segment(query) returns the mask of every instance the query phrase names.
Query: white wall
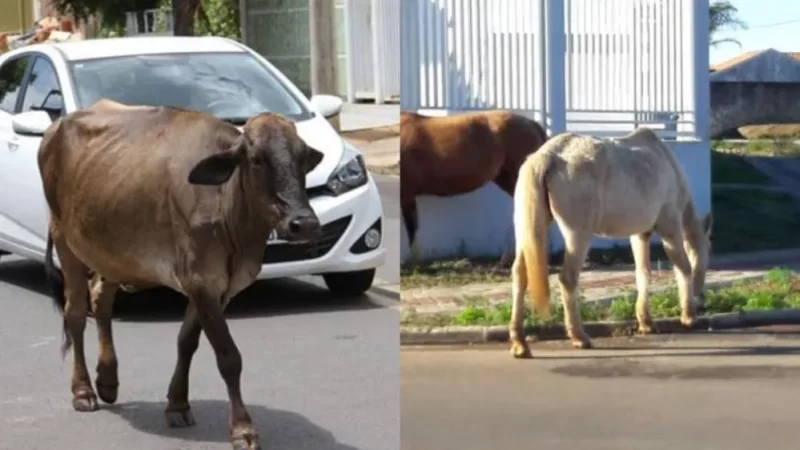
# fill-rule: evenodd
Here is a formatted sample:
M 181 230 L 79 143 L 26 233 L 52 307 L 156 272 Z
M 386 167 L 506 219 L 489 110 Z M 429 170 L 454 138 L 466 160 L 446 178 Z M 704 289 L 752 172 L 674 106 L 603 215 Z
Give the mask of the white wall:
M 492 182 L 480 189 L 468 194 L 448 198 L 422 197 L 417 198 L 419 218 L 418 238 L 422 259 L 441 259 L 461 257 L 499 257 L 505 249 L 513 249 L 514 239 L 512 215 L 513 211 L 512 199 Z M 689 141 L 666 141 L 673 149 L 687 174 L 695 200 L 698 214 L 703 215 L 711 210 L 710 165 L 710 146 L 709 142 Z M 550 231 L 552 252 L 562 249 L 562 239 L 554 224 Z M 404 224 L 401 238 L 401 257 L 404 261 L 408 256 L 408 239 Z M 615 241 L 597 238 L 593 243 L 594 248 L 610 247 Z M 628 246 L 628 240 L 623 238 L 616 244 Z

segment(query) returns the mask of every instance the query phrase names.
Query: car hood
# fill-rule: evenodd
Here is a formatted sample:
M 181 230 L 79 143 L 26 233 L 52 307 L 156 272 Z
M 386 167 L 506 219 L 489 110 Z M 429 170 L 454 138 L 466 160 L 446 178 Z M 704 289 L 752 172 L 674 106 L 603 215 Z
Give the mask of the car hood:
M 312 119 L 296 123 L 299 136 L 305 141 L 307 145 L 323 153 L 324 156 L 321 162 L 307 175 L 306 184 L 307 188 L 315 187 L 325 184 L 340 161 L 344 150 L 344 144 L 343 140 L 326 119 L 317 113 Z M 243 127 L 236 127 L 241 131 Z

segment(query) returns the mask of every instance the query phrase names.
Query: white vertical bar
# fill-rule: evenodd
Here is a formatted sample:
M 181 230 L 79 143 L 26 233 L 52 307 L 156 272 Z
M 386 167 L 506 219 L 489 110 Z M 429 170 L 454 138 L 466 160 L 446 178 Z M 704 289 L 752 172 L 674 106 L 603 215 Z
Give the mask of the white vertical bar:
M 564 7 L 563 0 L 547 0 L 547 6 L 546 10 L 547 16 L 547 35 L 549 55 L 546 66 L 548 83 L 548 92 L 551 100 L 548 107 L 550 113 L 552 134 L 563 133 L 566 129 L 564 58 L 565 39 L 564 32 Z
M 370 12 L 370 16 L 372 52 L 373 87 L 375 100 L 375 104 L 384 104 L 384 98 L 382 80 L 381 41 L 381 27 L 379 21 L 380 8 L 379 4 L 379 0 L 371 0 L 369 4 Z
M 548 0 L 539 0 L 537 11 L 537 56 L 539 77 L 538 81 L 540 94 L 541 122 L 542 126 L 546 128 L 552 136 L 552 130 L 549 126 L 547 85 L 549 81 L 547 78 L 546 55 L 548 49 L 546 45 L 546 28 L 545 5 Z
M 511 67 L 512 63 L 511 50 L 511 20 L 512 12 L 508 7 L 508 0 L 505 0 L 502 4 L 501 14 L 503 19 L 502 49 L 503 89 L 502 88 L 503 109 L 512 109 L 511 100 L 512 72 Z
M 702 141 L 708 141 L 710 130 L 710 90 L 708 69 L 709 65 L 708 28 L 709 19 L 708 12 L 709 4 L 708 0 L 696 0 L 690 14 L 692 18 L 692 31 L 690 39 L 693 45 L 692 57 L 693 91 L 695 118 L 695 137 Z
M 355 73 L 353 61 L 354 53 L 353 44 L 354 40 L 352 34 L 352 13 L 351 9 L 352 5 L 352 0 L 343 0 L 344 25 L 345 45 L 346 50 L 345 61 L 346 85 L 346 98 L 348 103 L 355 103 L 354 79 Z
M 574 48 L 573 22 L 572 17 L 574 0 L 565 0 L 565 34 L 566 38 L 565 47 L 565 81 L 566 85 L 565 100 L 567 110 L 574 109 L 574 95 L 573 90 L 574 82 L 573 78 L 574 74 L 573 66 Z

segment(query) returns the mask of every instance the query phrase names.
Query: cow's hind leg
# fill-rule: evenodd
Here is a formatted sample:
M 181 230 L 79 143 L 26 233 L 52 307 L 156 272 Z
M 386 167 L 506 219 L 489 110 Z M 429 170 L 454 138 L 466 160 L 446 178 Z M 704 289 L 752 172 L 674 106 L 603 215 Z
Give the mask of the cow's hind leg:
M 252 425 L 251 419 L 242 399 L 240 387 L 240 379 L 242 368 L 242 362 L 241 355 L 231 335 L 223 313 L 223 301 L 219 296 L 213 295 L 202 289 L 188 291 L 189 300 L 194 303 L 199 321 L 215 353 L 218 368 L 227 387 L 230 404 L 230 437 L 235 450 L 251 450 L 260 449 L 258 435 Z
M 64 348 L 66 352 L 71 342 L 73 353 L 73 370 L 71 382 L 72 400 L 73 408 L 78 411 L 93 411 L 97 409 L 97 398 L 93 389 L 86 364 L 84 349 L 84 333 L 88 308 L 88 286 L 87 279 L 88 269 L 73 253 L 63 238 L 54 236 L 54 244 L 61 264 L 63 276 L 65 301 L 64 308 L 64 315 L 66 328 L 69 338 Z
M 190 367 L 193 356 L 198 347 L 201 330 L 201 326 L 198 320 L 194 304 L 190 301 L 186 309 L 184 319 L 179 332 L 177 344 L 178 354 L 176 366 L 168 390 L 168 405 L 165 412 L 167 422 L 170 427 L 185 427 L 195 425 L 195 420 L 191 412 L 188 397 L 188 387 Z
M 118 379 L 118 364 L 113 341 L 112 328 L 112 317 L 114 300 L 118 289 L 118 285 L 106 282 L 99 274 L 95 273 L 91 282 L 91 293 L 92 309 L 94 310 L 99 344 L 99 352 L 96 370 L 97 374 L 95 381 L 98 396 L 105 402 L 111 404 L 116 402 L 119 384 Z

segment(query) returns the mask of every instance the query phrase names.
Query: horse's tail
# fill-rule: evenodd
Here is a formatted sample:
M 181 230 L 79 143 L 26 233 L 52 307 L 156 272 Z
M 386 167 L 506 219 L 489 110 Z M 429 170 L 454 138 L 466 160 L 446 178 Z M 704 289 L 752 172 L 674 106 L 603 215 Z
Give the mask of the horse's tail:
M 542 318 L 550 317 L 550 289 L 548 275 L 547 235 L 550 215 L 545 177 L 551 158 L 548 153 L 529 156 L 521 167 L 514 195 L 514 222 L 517 251 L 517 257 L 522 256 L 520 260 L 526 273 L 529 298 L 533 311 L 537 312 Z
M 45 255 L 45 272 L 46 282 L 50 290 L 50 294 L 54 304 L 61 314 L 63 319 L 63 341 L 61 349 L 63 357 L 72 345 L 72 341 L 68 332 L 67 320 L 64 312 L 66 301 L 64 292 L 65 290 L 63 273 L 55 264 L 53 256 L 53 241 L 52 234 L 48 232 Z

